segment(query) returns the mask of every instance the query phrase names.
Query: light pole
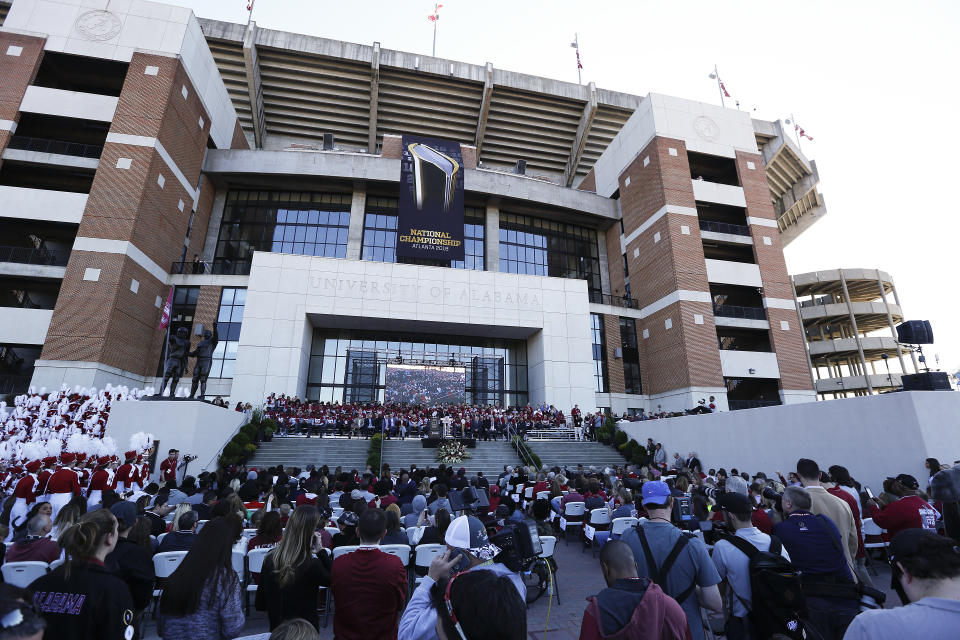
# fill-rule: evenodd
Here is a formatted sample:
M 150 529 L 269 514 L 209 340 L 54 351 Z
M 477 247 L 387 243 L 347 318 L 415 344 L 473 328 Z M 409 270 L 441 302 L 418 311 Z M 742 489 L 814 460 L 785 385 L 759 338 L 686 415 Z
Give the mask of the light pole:
M 713 72 L 708 77 L 717 81 L 718 86 L 718 90 L 720 94 L 722 107 L 725 107 L 724 94 L 724 89 L 721 82 L 716 63 Z

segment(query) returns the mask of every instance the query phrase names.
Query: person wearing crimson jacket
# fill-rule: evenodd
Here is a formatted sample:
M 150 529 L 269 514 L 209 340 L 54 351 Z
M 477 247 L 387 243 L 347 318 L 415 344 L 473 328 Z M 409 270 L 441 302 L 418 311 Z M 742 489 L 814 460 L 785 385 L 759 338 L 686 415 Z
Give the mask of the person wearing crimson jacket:
M 44 502 L 47 498 L 47 485 L 50 478 L 53 474 L 52 467 L 57 463 L 57 458 L 55 457 L 52 456 L 43 458 L 42 462 L 43 470 L 37 475 L 36 495 Z
M 114 487 L 118 494 L 122 494 L 127 490 L 132 489 L 132 484 L 134 480 L 134 470 L 133 463 L 136 458 L 136 451 L 128 451 L 124 453 L 125 459 L 125 463 L 118 468 L 116 473 Z
M 161 484 L 164 485 L 171 480 L 176 482 L 176 476 L 179 452 L 177 449 L 170 449 L 168 453 L 168 458 L 164 459 L 160 464 Z
M 37 473 L 40 469 L 41 461 L 35 459 L 26 465 L 27 474 L 18 481 L 14 489 L 14 493 L 15 501 L 10 513 L 10 524 L 8 537 L 6 542 L 12 541 L 15 526 L 18 526 L 28 513 L 31 504 L 35 501 L 36 497 L 34 488 L 37 482 Z
M 890 539 L 894 538 L 900 531 L 913 528 L 921 528 L 936 531 L 936 522 L 940 514 L 925 500 L 918 495 L 919 483 L 914 477 L 907 474 L 902 474 L 894 478 L 888 478 L 889 492 L 899 497 L 895 501 L 887 503 L 881 509 L 876 500 L 869 500 L 867 504 L 873 521 L 879 526 L 887 530 Z
M 81 489 L 77 473 L 69 467 L 74 461 L 75 455 L 71 453 L 63 453 L 60 457 L 64 466 L 59 469 L 50 477 L 47 487 L 47 493 L 50 497 L 51 506 L 53 510 L 52 517 L 55 519 L 60 509 L 68 503 L 76 495 L 80 495 Z
M 109 456 L 104 456 L 96 459 L 97 467 L 91 478 L 88 495 L 88 510 L 92 510 L 94 506 L 99 505 L 102 500 L 102 492 L 109 489 L 111 485 L 109 472 L 106 467 L 110 462 Z

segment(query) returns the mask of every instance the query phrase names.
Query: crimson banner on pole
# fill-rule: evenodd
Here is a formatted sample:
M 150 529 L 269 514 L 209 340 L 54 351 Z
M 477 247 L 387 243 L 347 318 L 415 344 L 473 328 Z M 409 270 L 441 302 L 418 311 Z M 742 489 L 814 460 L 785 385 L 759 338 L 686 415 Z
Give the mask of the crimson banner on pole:
M 464 172 L 459 142 L 411 136 L 402 136 L 401 174 L 399 200 L 398 232 L 396 256 L 444 260 L 464 260 Z

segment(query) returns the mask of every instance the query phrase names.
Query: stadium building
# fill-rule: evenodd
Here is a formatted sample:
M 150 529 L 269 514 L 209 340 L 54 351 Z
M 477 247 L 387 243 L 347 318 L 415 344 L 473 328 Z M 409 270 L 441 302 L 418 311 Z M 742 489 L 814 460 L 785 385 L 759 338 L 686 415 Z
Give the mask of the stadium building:
M 187 9 L 137 0 L 17 0 L 0 8 L 0 237 L 0 348 L 3 388 L 158 384 L 167 332 L 157 328 L 172 287 L 172 329 L 189 328 L 194 341 L 216 322 L 219 338 L 208 394 L 256 403 L 272 392 L 339 402 L 383 398 L 390 363 L 443 365 L 463 369 L 466 399 L 472 403 L 541 403 L 621 411 L 686 409 L 711 395 L 722 410 L 815 400 L 803 330 L 782 248 L 826 212 L 814 163 L 803 155 L 779 122 L 755 121 L 745 112 L 658 94 L 637 96 L 461 62 L 196 17 Z M 403 136 L 423 136 L 457 145 L 463 198 L 462 261 L 397 257 Z

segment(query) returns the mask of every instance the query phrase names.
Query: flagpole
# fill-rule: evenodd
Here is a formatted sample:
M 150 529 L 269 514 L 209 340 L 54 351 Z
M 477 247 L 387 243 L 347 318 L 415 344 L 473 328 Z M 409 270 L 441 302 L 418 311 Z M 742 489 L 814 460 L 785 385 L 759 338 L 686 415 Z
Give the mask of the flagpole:
M 250 0 L 247 7 L 248 9 L 248 18 L 247 27 L 249 28 L 250 24 L 252 20 L 252 12 L 255 2 L 255 0 Z
M 575 33 L 575 39 L 574 41 L 577 54 L 578 66 L 578 84 L 582 84 L 582 79 L 581 75 L 582 71 L 579 59 L 579 54 L 578 35 L 579 34 Z
M 716 77 L 718 84 L 718 90 L 720 94 L 722 107 L 725 107 L 724 94 L 723 88 L 722 86 L 720 77 L 718 71 L 717 65 L 715 64 L 714 74 Z
M 795 139 L 797 143 L 798 149 L 802 151 L 800 138 L 798 128 L 795 117 L 793 113 L 791 113 L 790 118 L 794 126 Z
M 437 25 L 439 18 L 438 11 L 438 7 L 439 6 L 435 5 L 434 18 L 433 22 L 434 26 L 433 34 L 432 57 L 435 57 L 436 41 L 437 29 Z

